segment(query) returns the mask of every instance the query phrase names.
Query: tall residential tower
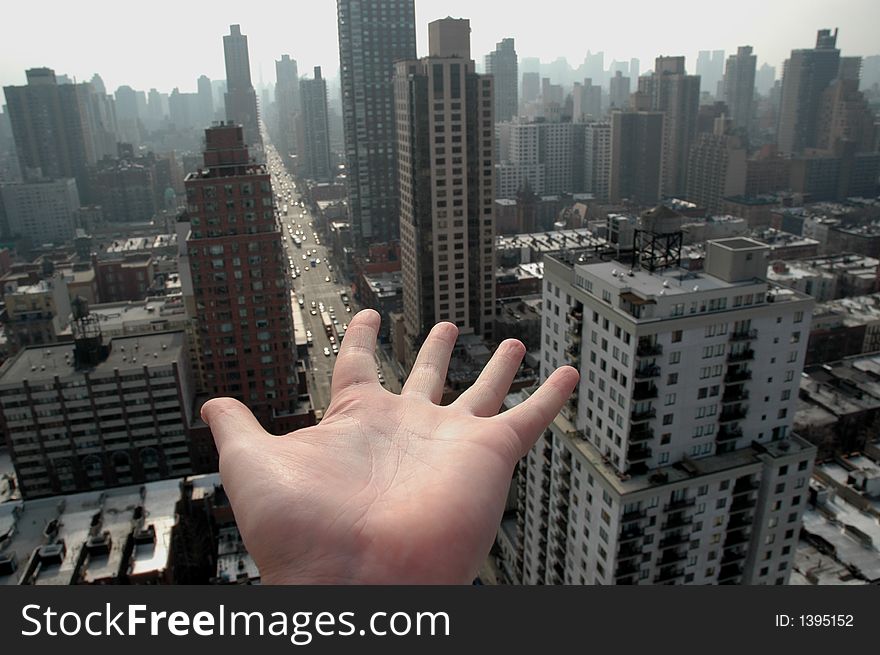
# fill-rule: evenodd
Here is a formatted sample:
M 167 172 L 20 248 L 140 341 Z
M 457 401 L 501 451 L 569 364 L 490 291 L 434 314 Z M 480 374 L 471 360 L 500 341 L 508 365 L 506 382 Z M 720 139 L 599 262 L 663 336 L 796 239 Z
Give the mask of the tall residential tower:
M 397 183 L 394 93 L 392 79 L 395 61 L 416 59 L 416 49 L 414 0 L 337 0 L 341 85 L 351 229 L 355 243 L 359 246 L 385 242 L 399 237 L 399 201 Z
M 228 120 L 243 126 L 245 143 L 253 148 L 262 147 L 262 141 L 259 128 L 259 119 L 256 96 L 251 80 L 247 36 L 242 34 L 240 25 L 230 25 L 230 34 L 223 37 L 226 72 L 227 91 L 225 96 L 226 116 Z

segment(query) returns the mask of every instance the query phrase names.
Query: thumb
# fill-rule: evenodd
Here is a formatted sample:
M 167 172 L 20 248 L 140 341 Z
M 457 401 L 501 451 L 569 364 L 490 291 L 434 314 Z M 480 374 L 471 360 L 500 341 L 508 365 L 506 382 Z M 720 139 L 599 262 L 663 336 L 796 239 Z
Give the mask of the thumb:
M 209 400 L 202 406 L 201 415 L 210 428 L 219 453 L 222 457 L 224 449 L 230 450 L 237 444 L 241 445 L 248 439 L 257 436 L 267 436 L 266 432 L 251 412 L 244 404 L 232 398 L 222 397 Z

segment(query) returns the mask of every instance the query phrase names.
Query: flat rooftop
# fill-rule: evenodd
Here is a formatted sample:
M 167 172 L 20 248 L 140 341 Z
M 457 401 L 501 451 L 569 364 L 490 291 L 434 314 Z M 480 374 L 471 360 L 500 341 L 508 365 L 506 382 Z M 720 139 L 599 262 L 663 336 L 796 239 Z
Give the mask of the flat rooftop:
M 123 337 L 114 337 L 109 342 L 111 346 L 108 358 L 89 371 L 93 377 L 110 377 L 116 369 L 123 371 L 141 371 L 144 366 L 168 366 L 179 359 L 181 350 L 186 347 L 184 331 L 178 330 Z M 34 382 L 53 380 L 55 376 L 72 377 L 78 373 L 74 366 L 74 342 L 67 342 L 25 349 L 0 366 L 0 385 L 20 385 L 23 380 Z

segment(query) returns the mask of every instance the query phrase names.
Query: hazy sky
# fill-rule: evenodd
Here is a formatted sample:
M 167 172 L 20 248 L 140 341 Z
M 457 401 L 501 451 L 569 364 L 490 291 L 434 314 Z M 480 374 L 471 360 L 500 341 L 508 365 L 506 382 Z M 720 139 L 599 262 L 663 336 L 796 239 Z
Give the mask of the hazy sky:
M 203 73 L 214 79 L 225 78 L 222 38 L 231 23 L 240 23 L 249 40 L 253 82 L 274 82 L 274 60 L 286 52 L 298 61 L 300 73 L 311 74 L 312 66 L 321 65 L 327 78 L 336 76 L 338 65 L 335 0 L 235 0 L 180 1 L 16 0 L 0 9 L 4 29 L 0 44 L 0 85 L 25 83 L 24 69 L 43 65 L 85 81 L 99 71 L 111 93 L 122 83 L 144 90 L 154 87 L 166 92 L 177 86 L 182 92 L 195 91 L 196 78 Z M 538 57 L 548 62 L 564 55 L 574 67 L 581 63 L 587 50 L 605 52 L 606 67 L 614 59 L 640 58 L 642 72 L 651 68 L 656 55 L 687 55 L 688 70 L 694 72 L 697 50 L 722 49 L 731 54 L 738 45 L 753 45 L 760 66 L 765 61 L 779 68 L 792 48 L 813 47 L 816 29 L 839 27 L 838 45 L 846 56 L 880 54 L 877 30 L 880 20 L 880 0 L 737 0 L 726 3 L 711 0 L 615 1 L 601 0 L 416 0 L 417 43 L 420 55 L 427 49 L 427 22 L 447 15 L 471 19 L 473 57 L 480 60 L 502 37 L 514 36 L 519 57 Z

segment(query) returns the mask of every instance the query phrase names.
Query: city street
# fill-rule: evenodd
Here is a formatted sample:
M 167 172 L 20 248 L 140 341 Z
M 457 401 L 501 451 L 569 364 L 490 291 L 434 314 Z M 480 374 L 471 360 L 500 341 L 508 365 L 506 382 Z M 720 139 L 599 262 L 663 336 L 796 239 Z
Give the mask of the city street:
M 320 304 L 328 314 L 332 309 L 340 332 L 343 325 L 347 325 L 357 311 L 348 280 L 338 276 L 338 268 L 328 257 L 328 249 L 317 233 L 313 231 L 313 218 L 308 208 L 300 205 L 301 197 L 292 178 L 283 166 L 275 148 L 267 142 L 266 153 L 284 233 L 284 245 L 290 261 L 299 271 L 295 280 L 288 265 L 288 273 L 294 295 L 293 311 L 301 313 L 305 329 L 311 333 L 312 340 L 305 363 L 309 372 L 309 388 L 316 410 L 326 410 L 330 400 L 330 383 L 336 356 L 322 322 Z M 385 387 L 396 392 L 400 389 L 397 372 L 378 349 L 377 364 L 382 372 Z M 342 294 L 348 294 L 348 312 Z M 295 242 L 294 236 L 302 241 L 298 246 Z M 324 354 L 325 347 L 330 350 L 329 356 Z M 312 301 L 316 305 L 312 314 Z M 298 302 L 301 298 L 303 302 L 302 308 Z

